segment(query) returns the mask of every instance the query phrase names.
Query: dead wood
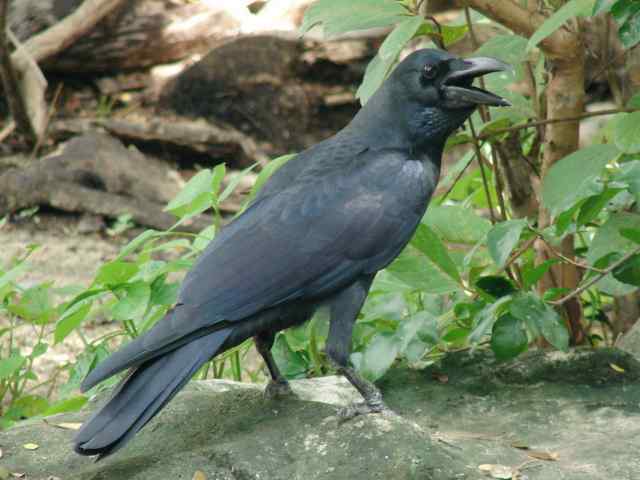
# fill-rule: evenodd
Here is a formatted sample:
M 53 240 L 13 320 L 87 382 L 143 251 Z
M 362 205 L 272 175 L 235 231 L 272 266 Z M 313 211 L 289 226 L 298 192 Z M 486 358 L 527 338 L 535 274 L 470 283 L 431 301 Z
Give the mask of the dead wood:
M 162 211 L 167 202 L 179 191 L 179 183 L 165 164 L 147 157 L 134 149 L 127 149 L 118 141 L 104 134 L 90 133 L 70 141 L 59 155 L 36 160 L 21 168 L 10 168 L 0 174 L 0 216 L 33 206 L 46 206 L 69 212 L 88 212 L 113 218 L 129 213 L 136 223 L 158 229 L 167 229 L 175 223 L 176 218 Z M 210 223 L 205 217 L 199 217 L 182 226 L 182 230 L 198 232 Z
M 168 147 L 180 147 L 209 157 L 212 164 L 227 160 L 235 166 L 245 167 L 257 163 L 263 166 L 268 161 L 267 157 L 251 138 L 229 126 L 217 125 L 201 120 L 192 120 L 148 115 L 135 117 L 136 119 L 64 119 L 53 122 L 50 128 L 50 135 L 56 139 L 63 139 L 75 135 L 102 129 L 119 138 L 135 142 L 152 142 L 158 145 Z

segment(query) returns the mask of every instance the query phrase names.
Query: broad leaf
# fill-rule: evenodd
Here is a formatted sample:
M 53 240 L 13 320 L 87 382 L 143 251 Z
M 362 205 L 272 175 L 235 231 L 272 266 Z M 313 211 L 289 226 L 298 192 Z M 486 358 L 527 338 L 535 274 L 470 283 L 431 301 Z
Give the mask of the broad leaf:
M 400 350 L 401 343 L 394 335 L 386 334 L 378 334 L 369 344 L 363 354 L 360 366 L 360 370 L 363 375 L 370 380 L 374 381 L 381 377 L 389 368 L 393 363 Z
M 522 231 L 527 225 L 526 219 L 519 219 L 517 220 L 510 220 L 496 224 L 487 234 L 487 245 L 490 254 L 497 266 L 501 268 L 505 265 L 512 251 L 518 243 Z
M 615 134 L 615 143 L 618 148 L 625 153 L 631 154 L 640 152 L 640 111 L 636 112 L 623 114 L 616 123 Z
M 180 218 L 195 215 L 203 212 L 212 206 L 212 202 L 214 195 L 212 192 L 212 183 L 214 179 L 214 175 L 212 170 L 206 169 L 201 171 L 189 180 L 189 181 L 181 191 L 167 206 L 164 210 L 170 212 Z
M 305 13 L 303 22 L 300 28 L 301 34 L 306 32 L 318 24 L 322 24 L 325 36 L 329 37 L 357 30 L 388 26 L 399 22 L 408 12 L 397 0 L 318 0 L 308 7 Z
M 26 359 L 18 354 L 15 354 L 7 358 L 0 360 L 0 380 L 8 378 L 15 374 L 21 367 L 24 363 Z
M 401 21 L 387 37 L 381 46 L 377 55 L 368 66 L 363 80 L 355 96 L 360 99 L 362 104 L 366 103 L 369 99 L 381 85 L 392 66 L 396 61 L 402 49 L 415 34 L 422 24 L 424 20 L 420 17 L 414 16 Z
M 528 42 L 526 50 L 529 51 L 540 43 L 544 39 L 554 32 L 570 19 L 577 16 L 589 16 L 592 12 L 593 0 L 570 0 L 550 16 L 531 37 Z
M 460 206 L 443 206 L 431 205 L 421 222 L 433 229 L 441 238 L 448 242 L 473 245 L 484 238 L 491 228 L 491 223 L 486 219 L 479 216 L 471 209 Z
M 506 360 L 515 357 L 527 349 L 528 341 L 528 337 L 521 320 L 507 313 L 499 317 L 496 321 L 493 327 L 491 339 L 491 347 L 497 358 L 501 360 Z
M 509 310 L 512 315 L 525 323 L 532 331 L 535 335 L 541 335 L 552 345 L 558 349 L 564 351 L 568 350 L 569 339 L 569 335 L 563 320 L 554 309 L 533 294 L 528 293 L 516 296 L 509 306 Z
M 122 320 L 136 319 L 142 316 L 145 312 L 150 299 L 151 291 L 149 284 L 142 282 L 135 282 L 137 283 L 128 284 L 119 289 L 121 293 L 122 297 L 112 308 L 112 312 L 114 319 L 124 321 Z
M 640 286 L 640 255 L 635 255 L 620 266 L 613 270 L 613 275 L 615 279 L 623 283 L 633 285 L 637 287 Z
M 616 253 L 623 254 L 632 250 L 637 246 L 633 241 L 625 237 L 621 232 L 624 230 L 640 230 L 640 215 L 632 213 L 621 212 L 613 214 L 596 232 L 593 238 L 587 254 L 587 260 L 589 264 L 595 265 L 595 262 L 609 254 Z M 596 284 L 604 292 L 615 296 L 624 295 L 632 292 L 635 288 L 628 284 L 622 283 L 615 279 L 612 275 L 608 275 Z
M 455 264 L 449 255 L 447 249 L 438 236 L 430 228 L 423 224 L 420 224 L 411 243 L 420 251 L 424 254 L 444 273 L 448 275 L 459 284 L 461 281 L 460 275 Z
M 619 154 L 618 148 L 610 145 L 596 144 L 579 150 L 565 157 L 553 165 L 544 179 L 542 189 L 542 195 L 544 204 L 554 217 L 572 206 L 580 200 L 600 193 L 602 187 L 596 182 L 605 166 Z
M 112 261 L 102 265 L 99 269 L 94 280 L 94 284 L 105 285 L 115 285 L 124 283 L 132 277 L 138 272 L 139 268 L 135 263 L 120 261 Z
M 77 303 L 63 314 L 57 322 L 56 325 L 54 335 L 54 341 L 56 344 L 62 341 L 77 327 L 78 327 L 88 314 L 92 305 L 92 301 L 86 301 L 83 303 Z
M 527 39 L 521 36 L 513 34 L 501 34 L 491 38 L 486 42 L 475 52 L 474 56 L 486 56 L 499 59 L 511 65 L 515 65 L 527 59 Z
M 386 271 L 414 289 L 422 291 L 426 293 L 439 294 L 449 293 L 460 290 L 460 285 L 447 275 L 442 273 L 440 269 L 433 264 L 427 257 L 416 251 L 416 249 L 410 246 L 403 251 L 393 263 L 386 268 Z

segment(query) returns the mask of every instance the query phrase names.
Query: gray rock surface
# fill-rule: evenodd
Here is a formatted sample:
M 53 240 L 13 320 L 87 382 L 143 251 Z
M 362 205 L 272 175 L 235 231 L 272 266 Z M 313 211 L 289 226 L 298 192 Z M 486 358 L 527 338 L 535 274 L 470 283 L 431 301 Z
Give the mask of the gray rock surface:
M 292 383 L 298 397 L 276 401 L 263 400 L 260 386 L 221 381 L 193 382 L 123 450 L 99 463 L 75 455 L 69 448 L 74 431 L 55 426 L 63 422 L 80 422 L 89 412 L 61 415 L 15 427 L 0 434 L 0 469 L 26 474 L 27 479 L 45 479 L 52 476 L 62 479 L 211 479 L 229 480 L 262 479 L 443 479 L 516 478 L 534 480 L 599 480 L 603 479 L 640 480 L 640 363 L 626 353 L 604 350 L 566 354 L 533 352 L 514 362 L 498 363 L 487 353 L 449 355 L 439 366 L 420 371 L 397 367 L 379 382 L 393 414 L 371 415 L 340 424 L 336 410 L 358 396 L 342 378 L 329 377 Z M 40 446 L 35 451 L 23 448 L 29 442 Z

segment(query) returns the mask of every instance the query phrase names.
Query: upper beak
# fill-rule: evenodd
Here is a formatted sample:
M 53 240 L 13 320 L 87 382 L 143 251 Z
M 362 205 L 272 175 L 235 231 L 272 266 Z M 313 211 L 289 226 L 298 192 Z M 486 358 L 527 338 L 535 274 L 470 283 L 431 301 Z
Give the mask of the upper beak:
M 449 63 L 450 71 L 444 79 L 442 83 L 442 89 L 444 94 L 445 100 L 450 107 L 463 107 L 481 104 L 495 106 L 510 106 L 511 104 L 505 99 L 488 91 L 472 86 L 473 80 L 477 77 L 490 73 L 508 70 L 511 70 L 511 66 L 496 59 L 485 57 L 475 57 L 477 58 L 456 59 Z

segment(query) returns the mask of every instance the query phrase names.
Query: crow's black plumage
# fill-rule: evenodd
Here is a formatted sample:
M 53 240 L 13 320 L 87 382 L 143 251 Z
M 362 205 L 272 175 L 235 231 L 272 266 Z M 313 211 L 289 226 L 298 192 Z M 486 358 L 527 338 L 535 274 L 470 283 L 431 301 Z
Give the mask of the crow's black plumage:
M 347 127 L 332 137 L 297 155 L 272 176 L 249 208 L 220 232 L 185 278 L 176 306 L 150 330 L 109 357 L 88 375 L 82 386 L 84 390 L 125 369 L 131 369 L 106 405 L 84 424 L 74 441 L 78 454 L 106 456 L 123 446 L 139 430 L 178 392 L 205 361 L 253 336 L 273 378 L 270 389 L 288 388 L 270 353 L 276 331 L 307 321 L 319 305 L 328 305 L 331 319 L 326 353 L 363 396 L 368 410 L 379 411 L 384 407 L 378 389 L 358 375 L 348 364 L 353 325 L 376 272 L 390 263 L 408 243 L 422 217 L 438 180 L 445 139 L 466 120 L 478 104 L 508 105 L 501 97 L 471 86 L 474 77 L 507 68 L 503 63 L 487 58 L 461 59 L 437 50 L 419 50 L 403 60 Z

